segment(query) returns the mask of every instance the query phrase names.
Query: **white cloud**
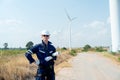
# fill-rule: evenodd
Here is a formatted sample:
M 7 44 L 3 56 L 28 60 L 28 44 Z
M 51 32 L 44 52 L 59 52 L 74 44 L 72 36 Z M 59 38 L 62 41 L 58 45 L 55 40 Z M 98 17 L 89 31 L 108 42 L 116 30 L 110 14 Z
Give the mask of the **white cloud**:
M 0 20 L 0 25 L 4 25 L 2 26 L 6 25 L 4 26 L 9 25 L 15 25 L 22 24 L 22 21 L 14 19 L 3 19 L 5 20 Z
M 76 42 L 76 45 L 84 45 L 89 44 L 94 46 L 97 45 L 101 45 L 99 46 L 104 45 L 109 45 L 110 43 L 110 36 L 109 32 L 110 34 L 109 28 L 107 23 L 107 19 L 105 22 L 101 21 L 94 21 L 88 24 L 82 25 L 84 26 L 80 29 L 78 29 L 82 31 L 79 31 L 75 32 L 73 38 L 74 42 Z
M 105 23 L 100 21 L 94 21 L 84 26 L 87 28 L 89 27 L 90 28 L 100 28 L 104 27 Z

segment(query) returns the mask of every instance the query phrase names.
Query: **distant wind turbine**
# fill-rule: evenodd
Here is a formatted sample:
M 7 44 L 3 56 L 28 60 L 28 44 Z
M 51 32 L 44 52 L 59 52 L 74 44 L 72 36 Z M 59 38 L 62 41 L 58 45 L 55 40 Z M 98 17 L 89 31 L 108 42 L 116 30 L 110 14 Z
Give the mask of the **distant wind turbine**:
M 75 17 L 71 18 L 68 13 L 66 9 L 65 8 L 65 12 L 67 17 L 69 21 L 69 49 L 71 52 L 71 25 L 72 21 L 76 19 L 78 17 Z

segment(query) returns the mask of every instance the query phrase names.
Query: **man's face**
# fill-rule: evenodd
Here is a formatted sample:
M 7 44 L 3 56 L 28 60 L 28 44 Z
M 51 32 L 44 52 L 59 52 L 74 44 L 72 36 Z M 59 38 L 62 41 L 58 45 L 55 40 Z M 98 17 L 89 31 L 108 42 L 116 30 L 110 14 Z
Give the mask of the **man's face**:
M 48 41 L 49 37 L 49 35 L 42 35 L 42 40 L 47 41 Z

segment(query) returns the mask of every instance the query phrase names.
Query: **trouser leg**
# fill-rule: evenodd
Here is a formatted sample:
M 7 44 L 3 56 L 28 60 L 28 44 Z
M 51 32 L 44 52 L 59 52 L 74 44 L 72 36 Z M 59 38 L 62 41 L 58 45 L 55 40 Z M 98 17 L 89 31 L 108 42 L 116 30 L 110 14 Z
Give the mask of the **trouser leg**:
M 47 80 L 55 80 L 55 74 L 51 73 L 53 74 L 47 75 Z
M 37 73 L 35 77 L 35 80 L 45 80 L 45 77 L 43 73 L 45 71 L 40 68 L 38 68 L 37 71 Z
M 47 76 L 47 80 L 55 80 L 55 76 L 54 67 L 53 65 L 51 66 L 50 67 L 48 71 L 50 71 L 46 73 L 48 74 L 45 76 Z

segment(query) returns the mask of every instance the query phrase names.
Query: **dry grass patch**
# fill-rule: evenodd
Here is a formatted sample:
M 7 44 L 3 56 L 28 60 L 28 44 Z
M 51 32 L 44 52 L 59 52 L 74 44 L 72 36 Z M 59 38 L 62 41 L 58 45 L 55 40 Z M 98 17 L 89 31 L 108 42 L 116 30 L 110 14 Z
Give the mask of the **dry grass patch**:
M 33 64 L 29 64 L 28 60 L 25 58 L 24 54 L 17 54 L 19 55 L 11 56 L 7 56 L 0 58 L 0 80 L 29 80 L 33 79 L 36 73 L 37 67 L 37 66 Z M 69 51 L 66 51 L 64 52 L 58 56 L 58 58 L 55 62 L 55 66 L 59 65 L 61 63 L 65 63 L 60 66 L 54 69 L 56 70 L 57 68 L 64 67 L 65 65 L 67 66 L 68 64 L 64 61 L 68 61 L 66 60 L 72 57 L 71 56 L 68 52 Z M 36 58 L 35 55 L 34 58 Z
M 35 72 L 33 68 L 33 70 L 31 70 L 31 67 L 34 67 L 32 65 L 30 66 L 27 61 L 23 55 L 20 55 L 18 56 L 11 57 L 10 61 L 8 61 L 5 63 L 4 64 L 2 63 L 0 67 L 0 80 L 26 80 L 28 77 L 28 79 L 31 78 L 32 75 L 32 78 Z

